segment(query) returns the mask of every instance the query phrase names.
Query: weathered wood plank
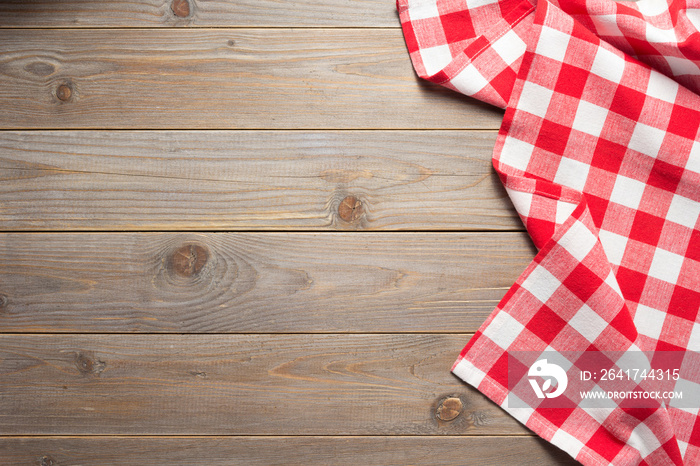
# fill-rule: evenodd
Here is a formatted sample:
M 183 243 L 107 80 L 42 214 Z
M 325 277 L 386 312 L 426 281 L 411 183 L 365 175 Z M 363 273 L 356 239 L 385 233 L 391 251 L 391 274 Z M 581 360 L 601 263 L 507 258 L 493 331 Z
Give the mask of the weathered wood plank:
M 134 2 L 120 0 L 110 1 L 63 0 L 59 2 L 48 0 L 3 0 L 0 4 L 0 27 L 171 27 L 175 26 L 208 27 L 400 27 L 394 2 L 383 0 L 239 0 L 233 1 L 215 0 L 141 0 Z
M 42 128 L 229 129 L 233 128 L 310 129 L 333 129 L 498 128 L 502 115 L 501 111 L 449 90 L 419 81 L 412 70 L 401 31 L 394 29 L 138 29 L 114 30 L 0 29 L 0 100 L 4 107 L 0 115 L 0 129 Z
M 475 332 L 536 253 L 525 233 L 416 233 L 406 234 L 372 233 L 361 234 L 345 233 L 323 234 L 298 233 L 122 234 L 46 234 L 8 233 L 0 235 L 0 332 L 212 332 L 217 333 L 340 332 Z
M 277 464 L 296 465 L 323 465 L 404 466 L 410 464 L 438 466 L 451 466 L 477 463 L 482 466 L 519 466 L 574 465 L 578 464 L 564 452 L 537 437 L 511 437 L 427 436 L 405 437 L 390 436 L 292 437 L 276 437 L 260 436 L 256 437 L 100 438 L 73 437 L 61 438 L 0 438 L 0 461 L 7 466 L 34 466 L 43 460 L 45 465 L 109 464 L 115 466 L 140 466 L 144 464 L 192 465 L 243 465 L 248 466 Z
M 0 429 L 5 435 L 196 434 L 284 435 L 497 434 L 525 434 L 528 430 L 483 396 L 448 371 L 469 335 L 409 334 L 325 334 L 311 335 L 0 335 Z M 449 416 L 444 418 L 442 403 L 450 398 Z
M 492 132 L 429 131 L 240 131 L 0 131 L 0 230 L 139 230 L 325 229 L 416 230 L 477 229 L 514 230 L 523 227 L 492 168 L 490 158 L 496 135 Z M 362 202 L 354 212 L 344 211 L 343 200 L 349 196 Z

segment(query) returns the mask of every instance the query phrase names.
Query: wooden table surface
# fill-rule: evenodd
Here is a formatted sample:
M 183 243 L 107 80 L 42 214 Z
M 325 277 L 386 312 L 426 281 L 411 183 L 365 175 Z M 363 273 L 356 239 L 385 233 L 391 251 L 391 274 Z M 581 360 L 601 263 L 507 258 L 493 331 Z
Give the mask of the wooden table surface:
M 136 1 L 18 0 L 0 2 L 0 406 L 0 464 L 54 466 L 89 464 L 265 465 L 269 464 L 340 465 L 539 465 L 574 464 L 565 454 L 534 436 L 492 402 L 448 372 L 460 351 L 535 253 L 491 166 L 490 157 L 502 112 L 414 77 L 392 0 L 140 0 Z

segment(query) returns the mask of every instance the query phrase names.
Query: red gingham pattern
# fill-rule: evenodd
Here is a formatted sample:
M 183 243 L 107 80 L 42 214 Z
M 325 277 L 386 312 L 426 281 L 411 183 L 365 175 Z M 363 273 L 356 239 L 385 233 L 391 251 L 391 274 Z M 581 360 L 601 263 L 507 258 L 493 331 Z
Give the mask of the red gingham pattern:
M 619 3 L 601 0 L 537 1 L 535 6 L 526 0 L 397 0 L 408 51 L 419 76 L 506 109 L 493 156 L 493 164 L 539 252 L 459 356 L 451 371 L 487 395 L 529 428 L 587 465 L 700 464 L 700 421 L 697 408 L 678 407 L 671 403 L 643 409 L 618 406 L 602 409 L 588 409 L 571 402 L 570 408 L 507 407 L 509 351 L 685 351 L 684 366 L 700 351 L 700 97 L 696 94 L 700 88 L 700 2 L 672 1 L 669 6 L 652 0 Z M 681 378 L 676 385 L 696 395 L 700 407 L 700 384 Z
M 587 2 L 583 0 L 565 0 L 556 4 L 575 19 L 609 43 L 624 52 L 639 59 L 697 93 L 700 92 L 700 56 L 698 47 L 700 23 L 700 11 L 696 10 L 694 2 L 672 1 L 668 3 L 660 0 L 640 0 L 636 2 Z

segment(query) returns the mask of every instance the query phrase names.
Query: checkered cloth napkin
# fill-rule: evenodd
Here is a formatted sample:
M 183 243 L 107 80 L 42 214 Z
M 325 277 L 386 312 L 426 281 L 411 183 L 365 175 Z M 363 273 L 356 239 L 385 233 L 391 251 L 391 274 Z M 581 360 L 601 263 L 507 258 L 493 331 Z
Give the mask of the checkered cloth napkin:
M 453 373 L 488 396 L 533 431 L 587 465 L 691 465 L 700 464 L 700 380 L 698 356 L 700 349 L 700 147 L 700 0 L 642 0 L 635 2 L 592 0 L 400 0 L 396 1 L 406 42 L 416 72 L 423 78 L 506 109 L 493 154 L 493 164 L 539 252 L 463 350 L 452 368 Z M 632 351 L 678 353 L 681 378 L 672 382 L 685 392 L 684 405 L 673 400 L 640 407 L 623 403 L 590 408 L 566 393 L 555 408 L 536 397 L 515 408 L 509 373 L 514 352 L 558 352 L 597 351 L 608 356 L 613 367 Z

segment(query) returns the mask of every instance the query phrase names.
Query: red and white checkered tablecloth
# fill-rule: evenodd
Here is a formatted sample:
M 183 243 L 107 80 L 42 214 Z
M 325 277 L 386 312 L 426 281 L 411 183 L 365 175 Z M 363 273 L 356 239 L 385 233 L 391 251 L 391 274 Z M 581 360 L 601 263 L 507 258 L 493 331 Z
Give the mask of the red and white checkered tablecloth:
M 637 2 L 595 0 L 397 0 L 405 38 L 416 73 L 423 78 L 506 109 L 493 154 L 493 164 L 539 252 L 463 350 L 452 368 L 453 373 L 485 394 L 529 428 L 586 465 L 700 465 L 700 315 L 700 31 L 700 0 L 641 0 Z M 567 391 L 556 399 L 518 396 L 510 378 L 517 367 L 512 358 L 517 352 L 579 354 L 584 351 L 605 354 L 611 366 L 621 366 L 630 352 L 679 354 L 680 378 L 673 380 L 673 388 L 684 391 L 684 401 L 659 401 L 641 407 L 629 402 L 590 407 Z M 570 366 L 582 366 L 577 357 L 565 356 Z

